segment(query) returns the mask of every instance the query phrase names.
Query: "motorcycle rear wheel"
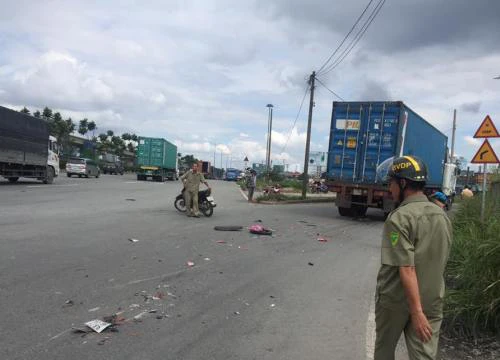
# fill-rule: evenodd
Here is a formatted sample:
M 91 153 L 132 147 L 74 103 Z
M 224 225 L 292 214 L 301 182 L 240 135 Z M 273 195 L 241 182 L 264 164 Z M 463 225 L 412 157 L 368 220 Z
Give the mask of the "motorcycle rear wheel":
M 200 210 L 204 215 L 204 216 L 208 217 L 212 216 L 213 212 L 213 208 L 211 204 L 207 201 L 203 201 L 200 205 Z
M 186 210 L 185 202 L 183 198 L 180 198 L 175 200 L 174 205 L 177 210 L 181 212 L 186 212 L 187 208 Z

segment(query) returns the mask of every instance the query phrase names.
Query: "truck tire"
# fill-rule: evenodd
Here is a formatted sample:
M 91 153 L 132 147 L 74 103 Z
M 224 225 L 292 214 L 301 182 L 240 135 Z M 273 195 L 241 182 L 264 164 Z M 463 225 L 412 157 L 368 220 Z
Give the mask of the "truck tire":
M 95 177 L 98 178 L 100 177 L 100 172 L 98 171 Z
M 71 173 L 67 173 L 67 177 L 71 177 L 73 175 Z
M 19 177 L 9 177 L 8 180 L 10 183 L 14 183 L 18 181 Z
M 342 207 L 338 207 L 338 211 L 341 216 L 345 216 L 345 217 L 349 216 L 353 216 L 351 208 Z
M 44 184 L 52 184 L 54 179 L 54 169 L 52 167 L 48 167 L 46 171 L 46 176 L 44 180 L 43 181 Z
M 362 205 L 352 205 L 351 211 L 354 217 L 362 217 L 366 215 L 367 211 L 367 207 Z

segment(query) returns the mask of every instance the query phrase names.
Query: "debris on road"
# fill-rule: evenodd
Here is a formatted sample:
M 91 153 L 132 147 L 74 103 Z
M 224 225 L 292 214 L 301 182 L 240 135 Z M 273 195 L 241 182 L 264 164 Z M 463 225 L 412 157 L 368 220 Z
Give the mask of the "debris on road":
M 260 235 L 272 235 L 272 230 L 264 227 L 262 225 L 258 224 L 253 224 L 255 225 L 252 225 L 247 229 L 251 232 L 249 233 Z
M 234 314 L 236 315 L 240 315 L 240 312 L 239 311 L 235 311 Z
M 84 324 L 93 330 L 98 333 L 100 333 L 113 324 L 109 323 L 108 323 L 98 319 L 94 319 L 96 320 L 92 320 Z
M 328 242 L 328 239 L 327 239 L 323 237 L 318 237 L 317 241 L 318 240 L 320 242 Z
M 207 257 L 203 259 L 206 261 L 210 261 L 211 259 Z
M 164 298 L 165 296 L 163 292 L 156 292 L 156 294 L 151 298 L 154 300 L 159 300 Z M 194 263 L 193 264 L 194 266 Z
M 195 265 L 195 263 L 191 261 L 187 261 L 186 265 L 189 267 L 194 267 Z
M 245 250 L 249 250 L 249 248 L 244 246 L 238 246 L 238 249 Z
M 69 307 L 69 306 L 73 306 L 74 304 L 73 300 L 68 300 L 66 301 L 64 306 Z
M 221 244 L 226 244 L 227 242 L 223 240 L 217 240 L 216 243 Z
M 214 230 L 219 231 L 241 231 L 243 228 L 243 226 L 216 226 L 215 225 Z
M 136 199 L 132 198 L 128 198 L 124 200 L 128 201 L 136 201 Z
M 308 265 L 313 266 L 314 266 L 314 263 L 310 262 L 308 262 Z
M 270 305 L 271 308 L 273 308 L 277 305 L 273 303 L 273 304 Z
M 88 312 L 94 312 L 100 310 L 100 307 L 94 307 L 96 308 L 89 309 Z
M 96 344 L 100 345 L 104 345 L 107 340 L 109 340 L 109 337 L 106 337 L 102 339 Z
M 130 238 L 128 240 L 133 243 L 139 242 L 139 240 L 138 239 Z

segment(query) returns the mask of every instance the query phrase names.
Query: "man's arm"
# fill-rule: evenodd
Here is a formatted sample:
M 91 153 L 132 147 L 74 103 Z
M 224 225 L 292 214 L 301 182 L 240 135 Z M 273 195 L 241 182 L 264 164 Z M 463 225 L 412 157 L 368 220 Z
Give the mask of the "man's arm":
M 418 280 L 414 266 L 401 266 L 399 269 L 400 279 L 402 283 L 405 293 L 410 311 L 412 324 L 417 335 L 422 342 L 426 342 L 430 340 L 432 336 L 432 329 L 423 311 L 420 298 Z

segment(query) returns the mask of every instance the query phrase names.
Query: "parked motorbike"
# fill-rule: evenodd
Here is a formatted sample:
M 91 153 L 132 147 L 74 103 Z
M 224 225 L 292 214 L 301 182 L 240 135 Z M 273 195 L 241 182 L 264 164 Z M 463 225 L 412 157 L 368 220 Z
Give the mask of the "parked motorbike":
M 279 194 L 281 193 L 281 189 L 279 185 L 272 185 L 274 186 L 270 186 L 263 189 L 263 194 L 266 195 L 275 194 Z
M 325 184 L 316 182 L 310 185 L 310 189 L 311 193 L 328 193 L 328 188 Z
M 207 189 L 198 192 L 198 204 L 200 212 L 205 216 L 208 217 L 212 216 L 213 210 L 216 206 L 215 200 L 211 195 L 211 189 Z M 181 212 L 186 212 L 187 210 L 184 198 L 184 188 L 179 195 L 175 198 L 174 205 L 177 210 Z

